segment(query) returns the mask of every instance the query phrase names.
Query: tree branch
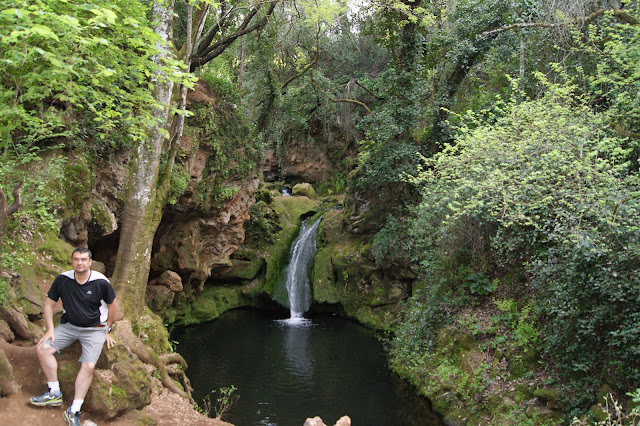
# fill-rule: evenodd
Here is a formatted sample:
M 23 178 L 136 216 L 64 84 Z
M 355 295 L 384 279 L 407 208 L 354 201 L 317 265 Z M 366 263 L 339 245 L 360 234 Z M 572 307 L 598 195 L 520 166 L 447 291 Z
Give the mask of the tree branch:
M 192 59 L 190 71 L 193 71 L 197 68 L 204 65 L 225 51 L 228 46 L 236 39 L 241 36 L 262 28 L 266 25 L 275 8 L 277 2 L 275 1 L 271 3 L 271 4 L 266 14 L 261 20 L 251 27 L 247 27 L 251 20 L 255 15 L 260 7 L 260 5 L 253 9 L 249 15 L 245 19 L 242 24 L 236 32 L 217 41 L 211 45 L 203 49 L 206 44 L 200 44 L 199 52 Z
M 324 90 L 311 78 L 310 80 L 312 85 L 317 89 L 328 99 L 333 102 L 337 102 L 352 103 L 360 106 L 365 109 L 368 113 L 372 113 L 371 112 L 370 108 L 364 103 L 356 99 L 342 98 L 336 98 L 332 96 Z
M 205 50 L 210 44 L 220 29 L 225 20 L 228 15 L 226 13 L 226 1 L 222 1 L 220 5 L 220 18 L 207 32 L 202 39 L 198 44 L 197 55 L 203 55 Z
M 319 57 L 319 38 L 321 29 L 318 24 L 316 35 L 316 45 L 315 56 L 312 61 L 305 66 L 300 72 L 292 76 L 286 80 L 281 89 L 281 92 L 283 95 L 286 94 L 286 88 L 290 83 L 299 78 L 305 74 L 314 66 L 317 61 Z
M 357 80 L 354 80 L 355 84 L 357 85 L 366 91 L 372 96 L 379 100 L 384 99 L 384 98 L 380 96 L 375 93 L 370 89 L 366 87 Z
M 495 34 L 515 29 L 536 27 L 541 28 L 557 27 L 580 24 L 589 24 L 599 17 L 609 13 L 613 16 L 622 21 L 632 25 L 636 25 L 640 23 L 640 20 L 636 17 L 621 9 L 601 9 L 592 13 L 586 17 L 578 17 L 568 21 L 555 23 L 551 22 L 518 23 L 508 25 L 495 29 L 483 32 L 480 36 L 482 38 Z

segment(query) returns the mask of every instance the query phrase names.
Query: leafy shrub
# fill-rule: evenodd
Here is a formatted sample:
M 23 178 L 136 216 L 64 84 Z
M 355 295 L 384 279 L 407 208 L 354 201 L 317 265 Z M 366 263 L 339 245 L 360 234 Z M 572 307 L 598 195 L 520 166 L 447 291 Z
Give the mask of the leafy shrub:
M 479 290 L 489 283 L 482 276 L 469 273 L 525 265 L 535 304 L 520 311 L 518 320 L 512 323 L 514 338 L 524 346 L 534 342 L 537 335 L 531 316 L 544 317 L 542 343 L 568 377 L 591 377 L 592 386 L 608 374 L 617 377 L 621 386 L 640 380 L 640 308 L 640 276 L 636 273 L 640 267 L 640 183 L 636 174 L 630 172 L 632 149 L 617 134 L 607 133 L 603 116 L 592 111 L 587 100 L 576 95 L 573 86 L 548 83 L 541 79 L 547 94 L 535 100 L 510 101 L 496 109 L 489 120 L 471 112 L 467 115 L 454 144 L 447 145 L 442 152 L 425 161 L 415 181 L 423 190 L 423 200 L 415 220 L 417 224 L 424 215 L 435 229 L 418 231 L 425 236 L 423 263 L 439 262 L 440 267 L 453 260 L 463 244 L 450 245 L 451 236 L 472 222 L 482 235 L 488 235 L 491 253 L 486 267 L 474 268 L 465 275 L 465 286 Z
M 493 292 L 497 286 L 497 281 L 493 281 L 480 272 L 474 272 L 467 275 L 463 285 L 469 289 L 472 294 L 483 295 L 487 295 Z
M 503 299 L 501 300 L 493 300 L 498 308 L 503 314 L 501 317 L 507 327 L 511 330 L 514 343 L 518 346 L 524 349 L 532 349 L 539 341 L 540 337 L 540 333 L 534 323 L 534 318 L 532 318 L 532 308 L 529 304 L 519 309 L 517 303 L 512 299 Z

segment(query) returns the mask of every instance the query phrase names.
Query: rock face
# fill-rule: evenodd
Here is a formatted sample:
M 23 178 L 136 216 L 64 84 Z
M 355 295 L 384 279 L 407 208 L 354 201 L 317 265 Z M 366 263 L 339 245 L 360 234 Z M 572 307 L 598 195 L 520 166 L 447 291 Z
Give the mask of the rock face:
M 249 208 L 254 204 L 259 182 L 257 165 L 260 158 L 257 148 L 257 143 L 239 114 L 235 114 L 234 105 L 218 96 L 201 82 L 188 97 L 189 109 L 194 111 L 194 116 L 186 121 L 185 135 L 181 141 L 187 159 L 181 161 L 181 167 L 190 176 L 185 190 L 177 199 L 176 203 L 166 208 L 154 244 L 154 254 L 152 258 L 152 273 L 159 274 L 166 270 L 176 271 L 181 277 L 183 284 L 201 291 L 213 267 L 230 264 L 229 257 L 244 241 L 244 222 L 249 219 Z
M 83 201 L 76 215 L 63 221 L 60 233 L 61 237 L 70 244 L 76 247 L 88 247 L 90 238 L 101 238 L 112 234 L 118 229 L 124 204 L 124 195 L 126 191 L 126 185 L 128 178 L 128 169 L 130 155 L 129 151 L 117 151 L 112 154 L 109 161 L 103 161 L 95 170 L 95 176 L 91 180 L 95 182 L 89 193 L 88 198 Z
M 201 291 L 206 280 L 211 274 L 211 269 L 218 266 L 229 265 L 229 256 L 244 242 L 244 222 L 249 219 L 249 208 L 254 202 L 254 196 L 259 182 L 256 175 L 237 183 L 240 189 L 234 198 L 226 202 L 222 208 L 196 216 L 192 213 L 199 211 L 197 205 L 188 206 L 195 203 L 196 197 L 181 200 L 180 204 L 171 209 L 170 222 L 162 224 L 155 242 L 156 249 L 152 261 L 152 270 L 157 271 L 172 270 L 177 271 L 188 280 L 187 284 Z
M 341 305 L 344 312 L 362 323 L 378 328 L 390 327 L 390 323 L 401 306 L 402 301 L 410 294 L 415 275 L 396 267 L 383 269 L 375 266 L 366 238 L 347 232 L 344 220 L 344 212 L 340 210 L 333 210 L 326 213 L 318 234 L 318 249 L 311 274 L 314 303 L 322 305 Z
M 335 167 L 328 158 L 326 153 L 321 149 L 322 143 L 289 142 L 282 159 L 279 162 L 276 153 L 271 149 L 265 150 L 265 162 L 263 168 L 264 177 L 265 181 L 274 181 L 278 179 L 284 180 L 288 182 L 307 182 L 316 183 L 326 179 L 335 173 Z

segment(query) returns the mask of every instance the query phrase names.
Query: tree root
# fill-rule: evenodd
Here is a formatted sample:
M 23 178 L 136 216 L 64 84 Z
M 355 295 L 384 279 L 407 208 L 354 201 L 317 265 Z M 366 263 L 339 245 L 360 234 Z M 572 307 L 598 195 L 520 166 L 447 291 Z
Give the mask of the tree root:
M 116 337 L 120 339 L 142 362 L 153 365 L 159 374 L 162 384 L 170 390 L 195 404 L 195 402 L 191 396 L 192 389 L 190 383 L 183 370 L 179 369 L 186 367 L 186 363 L 179 354 L 171 354 L 161 357 L 142 342 L 132 331 L 131 324 L 128 320 L 122 320 L 117 322 L 117 326 L 115 330 Z M 181 388 L 180 385 L 169 375 L 177 375 L 181 379 L 186 391 Z M 165 362 L 172 366 L 168 368 Z M 181 365 L 176 367 L 176 363 Z M 181 373 L 177 373 L 178 369 Z

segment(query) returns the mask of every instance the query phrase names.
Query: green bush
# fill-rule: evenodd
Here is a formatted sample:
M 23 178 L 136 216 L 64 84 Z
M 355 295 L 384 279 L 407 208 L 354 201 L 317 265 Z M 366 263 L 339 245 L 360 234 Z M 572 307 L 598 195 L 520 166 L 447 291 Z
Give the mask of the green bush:
M 623 388 L 640 380 L 640 276 L 637 272 L 640 268 L 640 183 L 632 168 L 633 148 L 615 132 L 608 132 L 603 116 L 592 111 L 588 100 L 576 95 L 574 86 L 548 83 L 541 79 L 546 92 L 540 99 L 528 100 L 517 92 L 514 100 L 494 109 L 490 119 L 473 113 L 467 115 L 454 143 L 425 162 L 414 181 L 423 189 L 423 199 L 412 228 L 424 248 L 422 262 L 433 270 L 468 270 L 462 277 L 464 286 L 476 294 L 490 292 L 490 272 L 524 267 L 529 281 L 509 291 L 533 298 L 531 307 L 520 311 L 518 320 L 512 324 L 514 337 L 522 347 L 534 343 L 537 335 L 533 318 L 544 318 L 541 340 L 548 354 L 557 360 L 557 366 L 572 380 L 581 380 L 593 386 L 611 376 Z M 454 237 L 471 223 L 479 236 L 487 236 L 490 255 L 458 256 L 471 251 L 466 248 L 469 239 Z

